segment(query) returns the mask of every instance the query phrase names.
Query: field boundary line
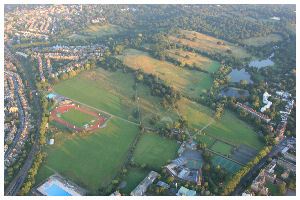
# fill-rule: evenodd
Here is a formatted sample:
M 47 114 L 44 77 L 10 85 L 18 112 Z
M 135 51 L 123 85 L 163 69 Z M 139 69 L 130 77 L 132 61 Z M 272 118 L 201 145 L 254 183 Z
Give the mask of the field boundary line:
M 109 113 L 105 111 L 94 107 L 87 104 L 83 103 L 79 101 L 77 101 L 68 97 L 65 97 L 75 102 L 88 107 L 98 111 L 102 112 L 111 116 L 112 117 L 114 117 L 127 122 L 132 124 L 140 126 L 139 125 L 141 124 L 131 121 L 130 121 L 119 116 L 117 116 L 113 114 Z
M 243 164 L 237 161 L 232 159 L 225 156 L 224 155 L 212 150 L 207 148 L 207 150 L 211 152 L 224 158 L 231 161 L 236 163 L 237 164 L 242 165 L 240 166 L 245 166 L 245 164 Z

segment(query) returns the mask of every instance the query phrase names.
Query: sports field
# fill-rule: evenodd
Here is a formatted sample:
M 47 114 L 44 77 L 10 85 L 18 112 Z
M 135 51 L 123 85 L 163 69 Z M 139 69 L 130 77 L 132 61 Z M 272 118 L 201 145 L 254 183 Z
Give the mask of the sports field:
M 241 58 L 251 57 L 251 55 L 246 52 L 246 50 L 233 44 L 217 38 L 204 34 L 195 31 L 181 30 L 180 30 L 179 34 L 175 35 L 170 35 L 169 38 L 172 42 L 177 43 L 188 46 L 192 48 L 198 49 L 205 52 L 210 53 L 218 53 L 228 55 L 233 55 L 234 57 Z M 229 54 L 226 52 L 229 49 L 233 53 Z
M 233 149 L 233 146 L 230 145 L 220 141 L 216 141 L 210 148 L 211 150 L 215 151 L 224 155 L 228 155 L 231 154 L 231 150 Z
M 258 37 L 254 37 L 248 38 L 243 40 L 242 43 L 246 44 L 246 45 L 258 47 L 263 46 L 272 42 L 278 42 L 282 40 L 282 37 L 278 34 L 269 34 L 269 35 Z
M 37 183 L 41 181 L 51 174 L 57 172 L 70 179 L 84 188 L 95 193 L 100 186 L 105 186 L 111 181 L 113 177 L 120 169 L 127 156 L 129 148 L 139 131 L 138 126 L 132 124 L 118 119 L 112 118 L 110 121 L 109 126 L 103 129 L 99 129 L 96 133 L 86 136 L 71 135 L 70 133 L 63 132 L 55 136 L 55 144 L 46 148 L 46 151 L 48 155 L 46 160 L 39 172 L 37 178 Z
M 171 63 L 164 61 L 158 60 L 151 57 L 148 53 L 133 49 L 127 49 L 122 53 L 124 54 L 116 57 L 121 60 L 122 60 L 124 64 L 134 69 L 141 69 L 145 72 L 151 74 L 157 75 L 160 79 L 164 80 L 167 84 L 172 86 L 179 91 L 183 92 L 183 93 L 192 97 L 198 97 L 202 93 L 208 89 L 209 89 L 212 84 L 212 79 L 209 74 L 200 72 L 195 70 L 191 70 L 183 68 L 176 66 Z
M 208 148 L 213 145 L 216 139 L 213 138 L 207 135 L 197 135 L 196 140 L 197 142 L 201 142 L 206 144 Z
M 121 192 L 127 194 L 125 195 L 130 195 L 130 193 L 143 179 L 147 176 L 149 172 L 146 170 L 138 168 L 130 168 L 129 170 L 122 181 L 124 181 L 126 182 L 126 186 L 124 188 L 120 189 Z
M 54 91 L 57 93 L 93 107 L 107 112 L 111 114 L 137 123 L 139 119 L 133 117 L 132 113 L 137 109 L 137 104 L 133 99 L 136 93 L 134 86 L 135 84 L 133 75 L 119 71 L 115 72 L 110 72 L 98 67 L 97 69 L 80 73 L 79 75 L 73 78 L 60 82 L 54 86 Z M 139 104 L 141 111 L 142 121 L 148 126 L 149 120 L 154 114 L 160 115 L 162 119 L 165 117 L 171 117 L 176 116 L 176 114 L 166 110 L 161 106 L 160 102 L 161 100 L 157 97 L 152 96 L 148 87 L 140 83 L 137 86 L 137 93 L 139 97 Z
M 96 118 L 94 116 L 87 114 L 75 109 L 70 109 L 69 111 L 62 113 L 60 117 L 66 121 L 74 125 L 79 127 L 83 127 L 85 124 L 89 124 L 92 120 L 96 120 Z
M 186 99 L 182 98 L 178 103 L 178 111 L 182 116 L 186 117 L 191 127 L 201 129 L 207 125 L 210 124 L 209 126 L 201 131 L 214 138 L 226 141 L 229 143 L 237 145 L 241 144 L 245 144 L 255 149 L 259 149 L 263 147 L 263 143 L 260 139 L 258 135 L 253 131 L 253 128 L 248 125 L 244 122 L 239 119 L 230 111 L 226 110 L 224 116 L 218 121 L 213 120 L 213 111 L 207 107 L 199 104 L 194 103 Z
M 144 164 L 155 169 L 159 169 L 163 166 L 167 164 L 167 162 L 175 158 L 176 157 L 179 146 L 175 140 L 171 140 L 166 138 L 162 138 L 162 137 L 156 134 L 152 133 L 147 133 L 143 135 L 142 136 L 139 141 L 134 152 L 133 158 L 134 162 L 140 164 L 140 165 Z
M 234 162 L 217 155 L 215 155 L 216 156 L 213 156 L 212 160 L 212 164 L 215 166 L 221 165 L 220 166 L 225 169 L 230 173 L 233 174 L 239 170 L 242 166 Z
M 182 63 L 183 65 L 186 64 L 197 67 L 197 68 L 208 71 L 209 72 L 214 72 L 218 70 L 220 66 L 220 63 L 216 61 L 214 61 L 210 59 L 209 58 L 196 53 L 191 52 L 179 49 L 174 49 L 170 50 L 167 50 L 167 55 L 174 59 L 178 60 L 177 61 Z
M 117 34 L 123 30 L 120 26 L 115 25 L 111 24 L 102 25 L 98 24 L 91 24 L 86 27 L 80 32 L 76 33 L 72 33 L 74 34 L 68 36 L 68 38 L 73 39 L 83 40 L 86 39 L 98 38 L 108 36 Z

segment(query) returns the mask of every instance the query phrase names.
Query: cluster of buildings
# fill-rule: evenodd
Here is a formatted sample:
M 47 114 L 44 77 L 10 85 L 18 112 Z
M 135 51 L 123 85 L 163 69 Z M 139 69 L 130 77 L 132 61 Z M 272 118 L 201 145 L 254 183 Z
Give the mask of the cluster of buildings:
M 102 5 L 35 5 L 28 9 L 24 6 L 18 7 L 12 11 L 5 13 L 5 40 L 14 43 L 19 43 L 24 40 L 31 42 L 38 41 L 46 41 L 52 36 L 65 29 L 71 27 L 75 30 L 80 30 L 84 26 L 91 23 L 100 23 L 102 24 L 107 23 L 106 17 L 105 17 L 103 12 Z M 92 11 L 95 14 L 91 14 Z
M 38 68 L 40 79 L 41 81 L 45 81 L 46 77 L 53 77 L 51 78 L 57 77 L 61 74 L 70 72 L 75 69 L 83 66 L 89 59 L 94 58 L 98 58 L 102 57 L 106 47 L 102 45 L 96 44 L 91 45 L 83 46 L 62 46 L 58 45 L 50 47 L 43 47 L 33 48 L 32 51 L 31 58 L 37 59 Z M 55 62 L 59 63 L 64 65 L 54 67 L 53 65 Z M 27 52 L 30 53 L 30 51 Z
M 201 153 L 196 149 L 197 143 L 192 140 L 187 142 L 183 142 L 178 150 L 179 157 L 171 162 L 171 163 L 165 166 L 167 173 L 174 177 L 175 177 L 175 181 L 171 184 L 175 186 L 174 187 L 161 180 L 156 181 L 160 175 L 156 171 L 151 171 L 139 184 L 130 194 L 132 196 L 145 196 L 149 187 L 155 183 L 156 187 L 163 188 L 171 195 L 184 196 L 196 196 L 196 190 L 191 190 L 187 188 L 182 186 L 177 190 L 177 181 L 189 182 L 194 184 L 201 185 L 201 171 L 203 162 L 202 160 Z M 117 191 L 113 193 L 112 192 L 111 196 L 120 196 L 121 194 Z
M 293 99 L 291 94 L 287 92 L 281 91 L 276 91 L 276 93 L 277 97 L 286 102 L 286 104 L 283 111 L 279 111 L 280 113 L 281 120 L 278 124 L 275 132 L 277 140 L 281 140 L 284 136 L 284 134 L 287 124 L 288 117 L 290 114 L 293 108 L 294 104 L 294 99 Z
M 180 180 L 184 181 L 188 181 L 201 186 L 202 168 L 203 162 L 201 154 L 196 148 L 196 144 L 193 140 L 188 142 L 184 141 L 181 145 L 178 151 L 179 157 L 174 160 L 169 164 L 165 166 L 165 168 L 170 175 Z
M 266 115 L 262 113 L 256 111 L 250 107 L 246 105 L 239 102 L 237 102 L 236 105 L 237 107 L 241 108 L 250 113 L 254 116 L 255 116 L 268 123 L 269 122 L 272 120 Z
M 44 82 L 45 81 L 45 77 L 43 71 L 43 66 L 42 59 L 40 55 L 37 56 L 38 65 L 38 69 L 40 77 L 40 80 Z
M 9 116 L 11 120 L 10 121 L 8 124 L 6 121 L 4 125 L 5 135 L 4 139 L 5 143 L 5 151 L 7 150 L 8 146 L 7 144 L 13 143 L 12 142 L 15 136 L 17 129 L 15 122 L 16 120 L 14 119 L 18 119 L 18 109 L 17 104 L 15 100 L 15 93 L 14 82 L 11 76 L 4 76 L 4 90 L 5 95 L 4 98 L 5 102 L 5 106 L 4 111 L 7 117 Z
M 287 92 L 281 91 L 276 91 L 276 95 L 275 97 L 280 99 L 286 103 L 284 110 L 279 111 L 281 119 L 281 120 L 277 125 L 275 132 L 275 138 L 278 142 L 279 141 L 283 139 L 287 124 L 288 117 L 290 114 L 293 108 L 294 104 L 294 99 L 293 99 L 291 94 Z M 236 106 L 245 110 L 246 111 L 268 123 L 272 120 L 266 115 L 262 113 L 260 113 L 263 112 L 270 108 L 272 104 L 273 103 L 267 99 L 271 96 L 271 95 L 266 92 L 263 95 L 263 103 L 266 105 L 261 108 L 260 112 L 256 111 L 250 107 L 246 105 L 239 102 L 236 103 Z M 273 127 L 270 125 L 271 130 L 273 131 Z
M 295 138 L 291 138 L 287 143 L 285 147 L 281 150 L 281 155 L 278 159 L 277 164 L 282 167 L 286 170 L 290 172 L 296 173 L 296 140 Z
M 22 80 L 18 74 L 7 70 L 5 73 L 4 79 L 5 93 L 4 97 L 5 107 L 4 111 L 5 113 L 5 119 L 10 119 L 6 121 L 4 125 L 5 137 L 5 144 L 4 148 L 5 154 L 5 166 L 7 167 L 14 163 L 18 157 L 22 150 L 28 138 L 29 130 L 33 127 L 30 127 L 30 116 L 29 112 L 30 108 L 29 108 L 25 93 L 24 92 L 24 86 Z
M 291 138 L 293 139 L 288 140 L 286 144 L 281 151 L 281 154 L 278 159 L 273 159 L 266 167 L 261 170 L 259 174 L 252 183 L 250 187 L 251 188 L 247 190 L 242 194 L 245 196 L 249 195 L 253 196 L 255 195 L 259 195 L 263 196 L 272 195 L 268 185 L 270 184 L 273 185 L 279 185 L 281 184 L 286 185 L 286 180 L 289 176 L 290 173 L 295 173 L 296 171 L 296 159 L 295 154 L 290 153 L 288 152 L 293 152 L 295 153 L 295 138 Z M 277 172 L 279 171 L 275 168 L 278 166 L 284 169 L 282 170 L 284 171 Z
M 62 27 L 62 23 L 72 20 L 71 16 L 75 16 L 78 10 L 75 6 L 53 5 L 43 5 L 37 6 L 29 9 L 23 8 L 18 8 L 11 12 L 5 13 L 5 32 L 9 35 L 11 39 L 15 39 L 18 44 L 22 40 L 27 39 L 25 40 L 31 39 L 31 41 L 38 40 L 48 40 L 49 36 L 58 32 Z
M 148 188 L 152 185 L 159 176 L 159 175 L 157 172 L 153 171 L 151 171 L 139 184 L 130 194 L 132 196 L 145 196 L 145 192 L 146 193 Z M 170 185 L 162 181 L 157 181 L 156 186 L 161 187 L 167 190 L 171 190 L 170 189 L 178 196 L 196 196 L 196 192 L 195 190 L 191 190 L 185 187 L 181 186 L 178 191 L 176 189 L 174 192 L 174 188 L 170 188 Z M 112 192 L 111 196 L 120 196 L 121 194 L 117 191 L 113 193 Z

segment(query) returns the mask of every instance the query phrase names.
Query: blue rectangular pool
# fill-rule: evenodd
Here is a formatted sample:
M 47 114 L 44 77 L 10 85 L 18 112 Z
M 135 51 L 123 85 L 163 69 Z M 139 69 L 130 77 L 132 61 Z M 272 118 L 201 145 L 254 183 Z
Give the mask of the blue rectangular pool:
M 52 184 L 51 186 L 46 189 L 45 190 L 46 194 L 47 192 L 47 196 L 73 196 L 66 191 L 61 188 L 55 184 Z

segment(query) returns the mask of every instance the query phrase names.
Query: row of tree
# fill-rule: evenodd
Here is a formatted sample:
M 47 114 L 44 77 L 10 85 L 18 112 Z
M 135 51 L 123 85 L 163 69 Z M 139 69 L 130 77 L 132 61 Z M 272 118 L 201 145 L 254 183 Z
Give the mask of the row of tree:
M 23 196 L 27 194 L 29 194 L 28 193 L 34 185 L 35 183 L 35 177 L 37 174 L 39 168 L 43 161 L 46 156 L 46 154 L 41 152 L 38 152 L 31 168 L 28 172 L 28 175 L 25 183 L 23 184 L 19 194 Z
M 262 159 L 269 154 L 268 153 L 271 151 L 271 146 L 266 146 L 260 151 L 256 157 L 245 166 L 236 173 L 226 185 L 224 188 L 224 190 L 222 193 L 222 195 L 228 195 L 232 193 L 238 185 L 243 177 L 256 165 L 260 162 L 261 158 Z

